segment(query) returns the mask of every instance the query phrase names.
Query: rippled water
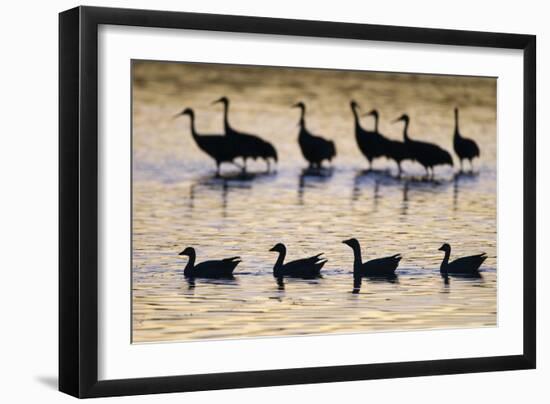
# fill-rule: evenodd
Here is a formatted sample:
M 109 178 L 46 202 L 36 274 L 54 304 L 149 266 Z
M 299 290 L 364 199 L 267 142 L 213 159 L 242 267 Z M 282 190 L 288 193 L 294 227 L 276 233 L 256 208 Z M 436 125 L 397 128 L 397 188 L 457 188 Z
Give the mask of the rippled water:
M 133 342 L 361 332 L 387 330 L 496 326 L 496 83 L 495 79 L 290 69 L 260 68 L 190 64 L 136 62 L 134 66 L 133 107 Z M 349 101 L 356 99 L 365 111 L 376 107 L 381 113 L 380 131 L 390 138 L 401 139 L 402 125 L 389 122 L 405 111 L 411 116 L 410 137 L 432 141 L 452 152 L 453 107 L 460 106 L 462 135 L 477 139 L 482 155 L 476 164 L 476 175 L 455 175 L 456 169 L 436 167 L 436 182 L 421 181 L 422 167 L 408 162 L 404 164 L 406 175 L 399 180 L 393 163 L 377 159 L 374 173 L 365 173 L 366 161 L 356 147 Z M 190 134 L 188 117 L 172 118 L 185 107 L 195 108 L 198 132 L 222 134 L 222 107 L 209 104 L 223 94 L 231 98 L 230 121 L 236 129 L 259 135 L 275 144 L 281 158 L 276 172 L 241 178 L 231 165 L 224 166 L 222 179 L 215 177 L 215 163 L 197 148 Z M 296 144 L 298 112 L 288 107 L 300 99 L 307 104 L 306 123 L 311 131 L 335 140 L 338 154 L 331 169 L 320 176 L 304 175 L 305 163 Z M 361 242 L 364 260 L 396 253 L 404 255 L 395 282 L 364 279 L 360 289 L 353 290 L 351 249 L 340 241 L 353 236 Z M 324 278 L 316 280 L 288 280 L 279 285 L 271 274 L 276 254 L 268 251 L 278 241 L 288 245 L 287 261 L 324 252 L 329 261 L 323 269 Z M 197 280 L 191 284 L 182 276 L 186 258 L 176 255 L 188 245 L 197 249 L 197 261 L 240 255 L 244 261 L 237 267 L 234 280 Z M 451 278 L 447 284 L 438 276 L 442 253 L 437 250 L 444 241 L 453 246 L 451 258 L 485 251 L 489 257 L 483 266 L 482 279 Z M 260 162 L 250 165 L 257 174 L 265 171 L 265 164 Z M 372 128 L 371 118 L 362 118 L 363 127 Z

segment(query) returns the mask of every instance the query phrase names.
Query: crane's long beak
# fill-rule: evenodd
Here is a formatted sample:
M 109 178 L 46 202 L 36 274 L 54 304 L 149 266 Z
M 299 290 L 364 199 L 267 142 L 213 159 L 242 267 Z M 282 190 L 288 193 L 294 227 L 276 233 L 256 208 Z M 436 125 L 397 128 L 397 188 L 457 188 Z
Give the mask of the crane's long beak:
M 211 105 L 212 105 L 222 102 L 222 98 L 220 98 L 216 100 L 211 103 Z
M 392 121 L 392 123 L 396 123 L 401 121 L 404 119 L 401 117 L 398 118 Z

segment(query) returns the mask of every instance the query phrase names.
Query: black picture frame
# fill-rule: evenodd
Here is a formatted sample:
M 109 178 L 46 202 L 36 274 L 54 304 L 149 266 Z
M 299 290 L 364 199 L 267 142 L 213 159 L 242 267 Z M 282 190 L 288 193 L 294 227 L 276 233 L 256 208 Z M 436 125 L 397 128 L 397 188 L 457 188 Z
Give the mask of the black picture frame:
M 345 23 L 176 12 L 88 7 L 78 7 L 59 14 L 59 296 L 59 390 L 80 398 L 283 385 L 495 371 L 536 368 L 536 85 L 536 37 L 532 35 L 463 31 Z M 98 376 L 98 101 L 98 28 L 99 24 L 200 30 L 399 42 L 517 49 L 522 50 L 524 63 L 523 114 L 524 173 L 523 206 L 524 231 L 523 242 L 523 353 L 519 355 L 473 358 L 256 371 L 99 381 Z

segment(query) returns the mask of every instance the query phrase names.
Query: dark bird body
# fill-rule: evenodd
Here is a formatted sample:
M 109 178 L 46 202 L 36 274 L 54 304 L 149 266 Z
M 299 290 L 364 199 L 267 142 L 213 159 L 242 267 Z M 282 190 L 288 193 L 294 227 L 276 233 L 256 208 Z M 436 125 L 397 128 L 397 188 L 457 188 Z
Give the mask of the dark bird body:
M 300 259 L 285 263 L 284 262 L 286 255 L 286 248 L 284 244 L 279 243 L 269 250 L 274 251 L 279 253 L 279 255 L 273 269 L 273 275 L 275 278 L 288 277 L 302 278 L 306 279 L 315 278 L 320 276 L 320 272 L 327 260 L 321 257 L 322 253 L 316 255 L 308 258 Z
M 440 251 L 444 251 L 445 255 L 440 267 L 440 271 L 442 275 L 452 274 L 465 275 L 479 275 L 479 268 L 487 258 L 486 253 L 459 258 L 449 263 L 451 248 L 450 244 L 444 243 L 439 249 Z
M 410 154 L 410 158 L 418 162 L 425 168 L 427 176 L 430 177 L 430 169 L 432 179 L 434 174 L 434 167 L 440 165 L 448 165 L 453 166 L 453 161 L 451 155 L 445 150 L 435 144 L 411 139 L 408 134 L 408 128 L 410 120 L 408 114 L 404 114 L 394 122 L 403 121 L 405 122 L 403 136 L 404 134 L 404 142 Z
M 392 256 L 375 259 L 366 262 L 362 262 L 361 251 L 360 245 L 357 239 L 353 238 L 343 241 L 343 243 L 351 247 L 354 254 L 354 265 L 353 269 L 354 277 L 393 277 L 401 259 L 401 255 L 399 253 Z
M 184 270 L 184 276 L 188 278 L 232 278 L 234 270 L 241 261 L 239 256 L 218 260 L 213 260 L 205 261 L 195 265 L 196 255 L 195 249 L 191 247 L 188 247 L 178 255 L 187 255 L 189 259 Z
M 480 157 L 480 151 L 478 146 L 474 140 L 467 138 L 461 136 L 459 129 L 459 123 L 458 108 L 455 108 L 454 112 L 455 114 L 455 127 L 453 139 L 453 144 L 455 152 L 459 158 L 460 164 L 460 169 L 462 172 L 463 166 L 463 160 L 467 159 L 470 163 L 471 168 L 473 172 L 473 165 L 472 160 L 476 157 Z
M 246 165 L 249 158 L 255 160 L 259 158 L 263 159 L 266 163 L 269 171 L 270 167 L 270 159 L 273 159 L 276 163 L 278 160 L 278 156 L 276 150 L 273 145 L 257 136 L 237 131 L 230 124 L 228 119 L 229 101 L 227 97 L 222 97 L 213 103 L 223 103 L 224 107 L 224 126 L 225 134 L 233 143 L 233 147 L 237 150 L 238 154 L 243 160 L 244 165 L 243 170 L 246 171 Z
M 305 112 L 306 108 L 304 102 L 299 102 L 292 107 L 301 108 L 301 114 L 299 124 L 300 129 L 298 137 L 298 142 L 303 156 L 308 162 L 310 168 L 321 168 L 323 160 L 328 160 L 330 163 L 336 155 L 336 150 L 334 142 L 323 138 L 323 137 L 315 135 L 308 131 L 305 124 Z
M 398 173 L 401 174 L 402 172 L 401 162 L 405 160 L 410 158 L 407 146 L 404 142 L 387 138 L 381 134 L 378 129 L 379 118 L 379 114 L 377 110 L 373 109 L 368 113 L 364 116 L 373 116 L 375 120 L 375 127 L 374 131 L 384 140 L 379 144 L 381 144 L 382 152 L 387 158 L 394 161 L 397 165 L 398 169 Z
M 190 117 L 191 132 L 194 140 L 198 147 L 216 161 L 217 174 L 219 174 L 221 164 L 225 162 L 234 164 L 234 159 L 239 155 L 232 141 L 223 135 L 201 135 L 196 131 L 195 122 L 195 118 L 193 110 L 189 108 L 185 108 L 180 114 L 176 116 L 185 115 Z
M 351 109 L 354 117 L 356 142 L 361 152 L 369 162 L 369 168 L 371 170 L 373 159 L 386 156 L 386 146 L 388 139 L 378 133 L 377 121 L 375 121 L 375 131 L 367 131 L 361 127 L 358 111 L 359 105 L 354 101 L 350 101 Z

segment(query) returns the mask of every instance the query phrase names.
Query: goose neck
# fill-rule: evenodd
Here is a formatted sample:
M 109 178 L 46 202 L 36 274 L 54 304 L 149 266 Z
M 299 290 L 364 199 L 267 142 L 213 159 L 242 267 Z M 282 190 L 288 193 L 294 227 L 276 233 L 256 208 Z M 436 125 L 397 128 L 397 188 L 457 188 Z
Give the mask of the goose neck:
M 286 254 L 286 249 L 282 249 L 284 250 L 278 251 L 279 255 L 276 262 L 274 266 L 274 276 L 278 276 L 283 265 Z
M 361 267 L 362 263 L 362 258 L 361 249 L 359 245 L 354 245 L 352 248 L 354 255 L 354 272 L 356 272 Z
M 196 254 L 193 250 L 188 256 L 188 261 L 184 270 L 184 276 L 186 276 L 190 275 L 194 267 L 194 265 L 196 258 Z
M 445 250 L 445 255 L 442 261 L 440 268 L 440 272 L 443 273 L 447 273 L 447 268 L 449 261 L 450 256 L 450 252 L 448 249 L 446 252 Z

